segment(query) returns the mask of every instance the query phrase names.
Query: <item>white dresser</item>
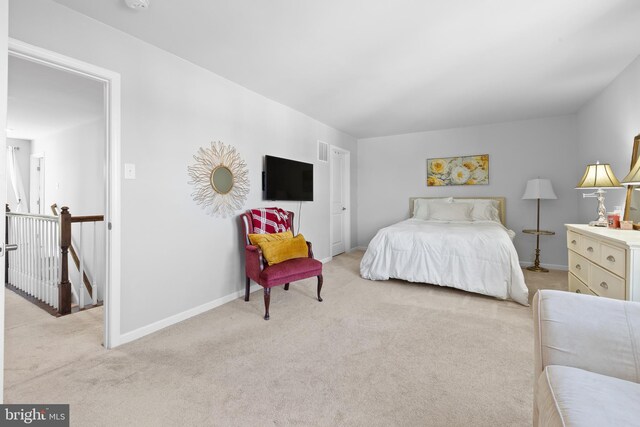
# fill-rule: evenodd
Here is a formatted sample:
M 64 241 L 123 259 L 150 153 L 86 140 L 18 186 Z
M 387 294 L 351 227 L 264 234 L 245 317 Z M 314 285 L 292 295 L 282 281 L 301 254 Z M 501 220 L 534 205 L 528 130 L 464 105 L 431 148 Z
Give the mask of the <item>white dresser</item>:
M 570 291 L 624 300 L 640 301 L 640 231 L 611 229 L 578 224 L 567 224 L 567 238 L 569 271 L 568 278 Z

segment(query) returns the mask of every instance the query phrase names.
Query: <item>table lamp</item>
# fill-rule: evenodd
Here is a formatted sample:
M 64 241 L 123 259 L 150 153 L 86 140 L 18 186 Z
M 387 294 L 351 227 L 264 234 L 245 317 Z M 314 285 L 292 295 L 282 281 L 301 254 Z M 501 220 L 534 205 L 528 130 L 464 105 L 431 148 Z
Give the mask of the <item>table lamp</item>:
M 548 272 L 548 270 L 540 266 L 540 254 L 539 241 L 540 235 L 552 235 L 556 233 L 549 231 L 540 230 L 540 199 L 557 199 L 550 180 L 537 178 L 528 181 L 522 199 L 537 199 L 537 225 L 536 230 L 523 230 L 524 233 L 536 235 L 536 248 L 534 265 L 527 267 L 528 270 L 539 272 Z
M 640 185 L 640 161 L 636 161 L 636 162 L 632 167 L 629 173 L 624 177 L 622 181 L 621 180 L 622 185 L 628 186 L 632 185 L 635 186 Z
M 608 226 L 608 222 L 606 218 L 606 209 L 604 205 L 604 194 L 607 192 L 602 188 L 618 188 L 623 187 L 613 173 L 609 164 L 601 164 L 598 162 L 595 164 L 588 164 L 584 175 L 576 187 L 576 189 L 595 189 L 595 192 L 583 194 L 583 198 L 590 197 L 597 197 L 598 201 L 598 219 L 589 223 L 590 226 L 597 226 L 604 227 Z

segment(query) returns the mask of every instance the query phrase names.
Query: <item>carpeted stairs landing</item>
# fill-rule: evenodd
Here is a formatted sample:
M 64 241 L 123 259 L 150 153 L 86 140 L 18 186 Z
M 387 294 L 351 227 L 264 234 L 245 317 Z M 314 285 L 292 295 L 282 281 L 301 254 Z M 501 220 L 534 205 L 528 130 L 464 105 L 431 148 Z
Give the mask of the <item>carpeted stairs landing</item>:
M 7 293 L 5 403 L 71 403 L 71 426 L 228 426 L 304 425 L 407 426 L 522 426 L 531 424 L 532 386 L 532 324 L 530 307 L 450 289 L 398 281 L 372 282 L 359 278 L 358 267 L 362 251 L 339 256 L 326 265 L 322 304 L 315 300 L 315 279 L 295 283 L 287 293 L 280 287 L 271 291 L 271 321 L 263 321 L 262 292 L 254 293 L 249 304 L 240 299 L 132 343 L 107 351 L 100 346 L 101 308 L 58 319 L 36 313 Z M 566 272 L 525 273 L 529 287 L 566 289 Z M 52 333 L 62 334 L 61 344 L 45 338 Z M 27 311 L 30 322 L 23 321 Z

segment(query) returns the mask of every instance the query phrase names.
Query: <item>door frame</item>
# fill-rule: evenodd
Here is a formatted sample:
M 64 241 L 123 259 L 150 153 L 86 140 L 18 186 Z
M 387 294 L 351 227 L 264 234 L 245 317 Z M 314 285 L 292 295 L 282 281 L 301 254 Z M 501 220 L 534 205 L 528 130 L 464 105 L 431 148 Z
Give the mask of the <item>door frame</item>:
M 108 349 L 118 346 L 121 342 L 121 226 L 121 81 L 120 74 L 67 56 L 14 39 L 9 37 L 9 55 L 95 80 L 104 84 L 104 94 L 106 127 L 105 144 L 106 153 L 105 182 L 105 250 L 106 260 L 105 271 L 104 320 L 104 347 Z
M 29 211 L 33 210 L 33 196 L 34 182 L 33 178 L 34 176 L 33 172 L 34 160 L 37 159 L 41 159 L 44 164 L 41 168 L 38 175 L 39 179 L 38 186 L 38 198 L 41 203 L 38 206 L 40 211 L 36 213 L 46 215 L 42 202 L 44 199 L 45 182 L 44 177 L 44 168 L 46 167 L 45 152 L 41 152 L 39 153 L 34 153 L 30 155 L 30 159 L 29 166 L 30 167 L 29 174 L 30 181 L 29 186 L 29 204 L 30 208 Z
M 352 251 L 351 250 L 351 204 L 351 152 L 345 149 L 330 144 L 329 149 L 329 176 L 330 180 L 329 185 L 329 214 L 330 232 L 329 251 L 330 259 L 334 258 L 331 252 L 331 238 L 333 231 L 332 205 L 333 193 L 333 174 L 334 166 L 331 157 L 332 151 L 338 151 L 345 155 L 344 172 L 345 182 L 343 183 L 345 187 L 345 205 L 346 209 L 345 218 L 345 223 L 343 229 L 344 237 L 345 253 Z

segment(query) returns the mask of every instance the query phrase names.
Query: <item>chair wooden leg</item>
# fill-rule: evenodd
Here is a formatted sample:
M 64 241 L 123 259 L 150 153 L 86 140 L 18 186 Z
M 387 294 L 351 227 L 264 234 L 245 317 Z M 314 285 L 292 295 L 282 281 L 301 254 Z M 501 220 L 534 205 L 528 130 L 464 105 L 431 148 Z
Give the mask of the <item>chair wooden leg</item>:
M 320 275 L 316 277 L 318 278 L 317 288 L 317 293 L 318 301 L 322 302 L 323 300 L 321 297 L 321 291 L 323 283 L 323 277 L 324 276 Z
M 245 301 L 249 301 L 250 297 L 250 278 L 248 277 L 246 277 L 246 282 L 245 297 Z
M 265 310 L 265 314 L 264 318 L 265 320 L 269 320 L 270 316 L 269 315 L 270 293 L 270 288 L 265 287 L 264 290 L 264 298 Z
M 289 283 L 286 283 L 284 286 L 284 290 L 287 291 L 289 290 Z

